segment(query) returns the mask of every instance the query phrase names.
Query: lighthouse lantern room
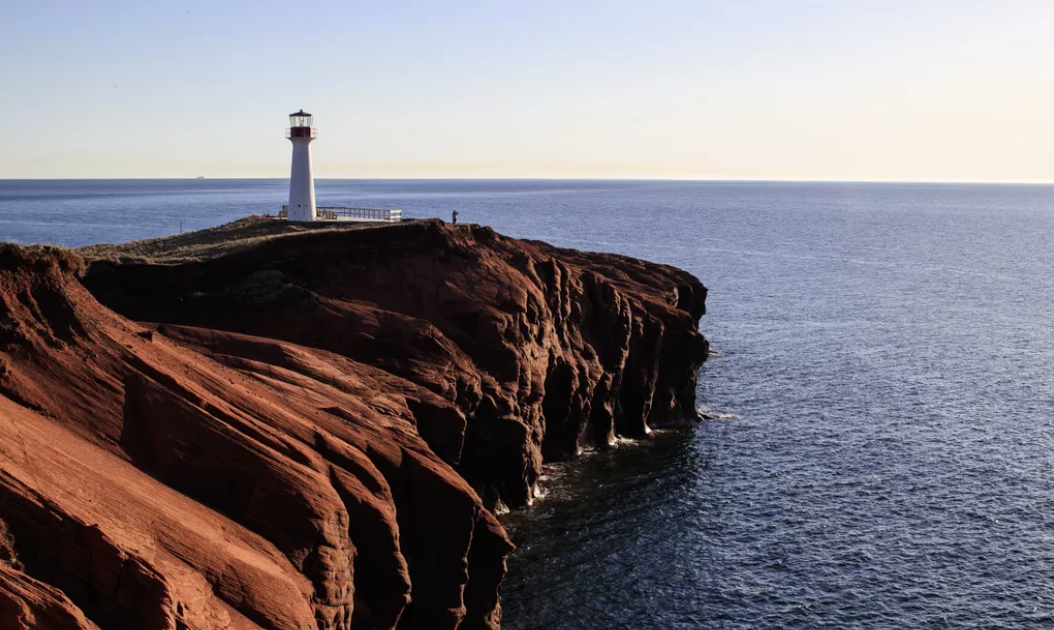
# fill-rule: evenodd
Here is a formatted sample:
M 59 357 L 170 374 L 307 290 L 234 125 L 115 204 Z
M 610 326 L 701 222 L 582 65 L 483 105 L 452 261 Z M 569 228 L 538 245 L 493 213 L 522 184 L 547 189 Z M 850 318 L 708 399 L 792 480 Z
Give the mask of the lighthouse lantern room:
M 285 136 L 293 143 L 288 210 L 288 221 L 314 221 L 316 217 L 316 206 L 311 161 L 310 142 L 317 137 L 317 131 L 313 125 L 313 116 L 301 110 L 289 115 L 290 125 Z

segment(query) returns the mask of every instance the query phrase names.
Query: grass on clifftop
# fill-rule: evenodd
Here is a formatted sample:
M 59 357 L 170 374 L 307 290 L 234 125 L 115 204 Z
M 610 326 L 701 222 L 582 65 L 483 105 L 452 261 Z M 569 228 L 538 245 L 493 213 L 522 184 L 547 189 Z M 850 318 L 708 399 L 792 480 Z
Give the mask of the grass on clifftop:
M 103 260 L 165 264 L 177 264 L 183 262 L 208 260 L 253 247 L 272 239 L 293 234 L 342 231 L 368 229 L 382 229 L 393 224 L 358 222 L 290 222 L 272 217 L 254 215 L 212 228 L 164 237 L 129 242 L 122 244 L 99 244 L 82 247 L 77 250 L 88 262 Z

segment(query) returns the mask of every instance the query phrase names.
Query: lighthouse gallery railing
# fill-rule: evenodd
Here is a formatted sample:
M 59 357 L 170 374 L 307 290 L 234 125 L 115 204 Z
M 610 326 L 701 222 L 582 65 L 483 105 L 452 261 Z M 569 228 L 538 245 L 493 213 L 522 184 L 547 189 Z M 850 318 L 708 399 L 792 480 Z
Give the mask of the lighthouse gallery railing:
M 309 127 L 294 127 L 286 129 L 286 139 L 299 138 L 306 138 L 317 139 L 317 128 Z

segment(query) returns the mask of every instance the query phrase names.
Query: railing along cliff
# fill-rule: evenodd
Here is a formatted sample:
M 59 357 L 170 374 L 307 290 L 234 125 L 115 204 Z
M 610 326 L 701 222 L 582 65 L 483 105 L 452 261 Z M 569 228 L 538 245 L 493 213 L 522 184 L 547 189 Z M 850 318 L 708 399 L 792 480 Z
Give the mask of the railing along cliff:
M 326 220 L 346 220 L 392 222 L 398 222 L 402 220 L 401 210 L 395 209 L 362 208 L 350 207 L 329 207 L 317 206 L 316 211 L 316 218 Z M 279 218 L 288 218 L 288 205 L 284 205 L 279 214 Z

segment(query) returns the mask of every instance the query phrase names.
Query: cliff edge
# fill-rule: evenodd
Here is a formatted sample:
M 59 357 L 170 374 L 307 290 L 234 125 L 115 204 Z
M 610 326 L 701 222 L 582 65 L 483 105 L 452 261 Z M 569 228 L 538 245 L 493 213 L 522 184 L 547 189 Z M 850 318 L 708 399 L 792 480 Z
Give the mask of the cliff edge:
M 488 228 L 418 221 L 382 226 L 303 226 L 255 217 L 203 232 L 118 246 L 95 246 L 81 251 L 0 245 L 0 627 L 121 630 L 499 628 L 501 617 L 499 590 L 511 544 L 494 515 L 495 506 L 530 504 L 543 461 L 573 457 L 584 447 L 605 447 L 620 436 L 643 437 L 652 426 L 693 419 L 696 371 L 707 355 L 706 339 L 696 331 L 707 293 L 695 278 L 674 268 L 612 255 L 583 253 L 500 236 Z

